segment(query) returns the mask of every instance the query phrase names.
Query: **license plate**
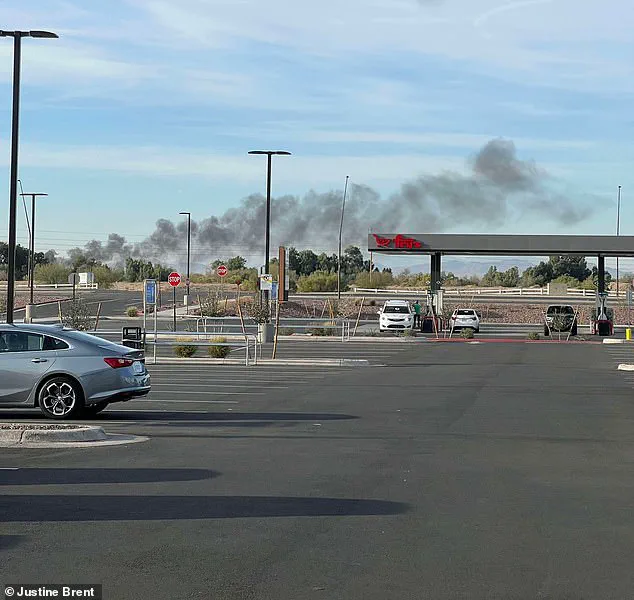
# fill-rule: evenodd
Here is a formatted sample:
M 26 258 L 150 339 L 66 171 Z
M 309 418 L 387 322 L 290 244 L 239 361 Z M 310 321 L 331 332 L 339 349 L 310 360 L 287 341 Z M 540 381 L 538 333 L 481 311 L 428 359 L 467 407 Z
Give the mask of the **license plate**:
M 133 363 L 133 370 L 135 374 L 143 374 L 144 372 L 144 367 L 143 363 L 137 361 Z

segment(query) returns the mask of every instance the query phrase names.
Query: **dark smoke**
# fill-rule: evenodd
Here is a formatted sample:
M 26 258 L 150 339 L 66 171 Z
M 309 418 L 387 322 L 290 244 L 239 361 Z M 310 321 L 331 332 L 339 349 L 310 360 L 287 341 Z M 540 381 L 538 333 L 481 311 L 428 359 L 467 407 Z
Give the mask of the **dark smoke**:
M 402 185 L 400 191 L 383 202 L 376 191 L 364 185 L 351 185 L 345 208 L 344 245 L 355 244 L 364 247 L 369 230 L 406 233 L 474 229 L 483 226 L 493 232 L 515 219 L 528 215 L 544 217 L 552 223 L 571 226 L 589 216 L 589 208 L 574 205 L 570 199 L 552 189 L 555 182 L 532 162 L 518 159 L 514 142 L 496 138 L 487 144 L 467 163 L 471 171 L 466 175 L 449 171 L 436 175 L 425 175 Z M 312 191 L 302 197 L 284 196 L 273 199 L 272 208 L 271 249 L 284 245 L 313 249 L 317 251 L 333 251 L 337 248 L 342 199 L 341 191 L 318 194 Z M 192 224 L 192 262 L 204 263 L 231 254 L 262 254 L 264 248 L 265 198 L 256 194 L 243 199 L 238 207 Z M 99 260 L 118 261 L 128 253 L 150 260 L 182 265 L 187 238 L 186 220 L 175 224 L 168 220 L 160 219 L 153 235 L 132 249 L 121 236 L 111 235 L 105 245 L 95 241 L 87 244 Z

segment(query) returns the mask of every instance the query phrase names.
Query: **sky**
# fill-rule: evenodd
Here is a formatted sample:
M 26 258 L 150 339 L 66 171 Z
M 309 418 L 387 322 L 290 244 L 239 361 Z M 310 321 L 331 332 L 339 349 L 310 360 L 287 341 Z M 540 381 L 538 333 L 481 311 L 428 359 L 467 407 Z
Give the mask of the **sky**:
M 473 218 L 477 205 L 442 222 L 442 230 L 466 233 L 530 233 L 615 234 L 617 186 L 622 185 L 621 234 L 634 234 L 634 204 L 627 199 L 634 188 L 631 108 L 634 91 L 634 6 L 627 0 L 586 1 L 570 0 L 265 0 L 107 0 L 0 0 L 0 28 L 58 32 L 60 38 L 23 40 L 19 172 L 25 192 L 47 192 L 49 196 L 38 201 L 36 249 L 65 251 L 116 232 L 135 245 L 153 233 L 158 219 L 182 221 L 179 211 L 190 211 L 197 222 L 224 214 L 250 195 L 266 193 L 266 159 L 247 155 L 251 149 L 288 150 L 293 155 L 273 160 L 273 197 L 341 194 L 348 175 L 352 186 L 370 186 L 386 202 L 408 182 L 445 173 L 468 174 L 473 156 L 494 139 L 512 142 L 518 160 L 534 165 L 551 189 L 587 216 L 569 221 L 551 219 L 549 210 L 510 214 L 501 219 Z M 11 116 L 12 42 L 0 37 L 0 232 L 7 232 Z M 254 263 L 261 259 L 259 249 L 236 242 L 197 247 L 194 241 L 197 262 L 240 253 Z M 23 209 L 18 224 L 19 242 L 28 243 Z M 381 224 L 368 222 L 365 232 L 345 232 L 350 241 Z M 426 227 L 413 216 L 418 232 Z M 178 263 L 184 256 L 179 252 L 171 258 Z M 440 226 L 430 221 L 430 234 Z

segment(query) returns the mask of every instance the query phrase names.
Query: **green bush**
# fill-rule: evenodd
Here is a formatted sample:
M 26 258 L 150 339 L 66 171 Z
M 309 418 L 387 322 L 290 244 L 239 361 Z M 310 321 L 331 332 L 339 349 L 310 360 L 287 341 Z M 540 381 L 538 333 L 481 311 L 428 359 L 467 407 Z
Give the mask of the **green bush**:
M 279 335 L 285 336 L 289 336 L 294 334 L 295 333 L 295 329 L 287 327 L 283 327 L 279 329 Z
M 540 338 L 540 334 L 536 332 L 530 332 L 528 335 L 528 339 L 531 340 L 539 340 Z
M 222 345 L 223 346 L 208 346 L 208 355 L 213 358 L 225 358 L 229 355 L 231 351 L 231 347 Z M 211 339 L 211 342 L 218 343 L 222 343 L 228 340 L 224 337 L 215 337 Z
M 131 306 L 126 309 L 126 315 L 129 317 L 138 317 L 139 313 L 139 312 L 138 308 L 134 306 Z
M 125 276 L 123 270 L 119 269 L 112 270 L 106 265 L 96 265 L 92 270 L 95 278 L 95 282 L 102 288 L 109 288 L 115 282 L 123 281 Z
M 384 289 L 394 284 L 394 279 L 391 272 L 374 272 L 370 274 L 369 272 L 363 272 L 358 274 L 354 281 L 354 286 L 359 288 L 372 289 Z
M 308 276 L 300 276 L 297 282 L 297 290 L 300 292 L 328 292 L 337 290 L 337 274 L 320 271 L 316 271 Z
M 182 344 L 184 345 L 180 345 L 174 346 L 174 353 L 177 357 L 184 358 L 191 358 L 196 354 L 197 350 L 197 346 Z
M 474 337 L 474 330 L 471 328 L 464 328 L 466 329 L 462 329 L 459 336 L 465 339 L 473 339 Z
M 68 277 L 70 273 L 70 269 L 59 263 L 52 263 L 50 264 L 39 264 L 35 266 L 34 278 L 36 282 L 45 284 L 68 283 Z

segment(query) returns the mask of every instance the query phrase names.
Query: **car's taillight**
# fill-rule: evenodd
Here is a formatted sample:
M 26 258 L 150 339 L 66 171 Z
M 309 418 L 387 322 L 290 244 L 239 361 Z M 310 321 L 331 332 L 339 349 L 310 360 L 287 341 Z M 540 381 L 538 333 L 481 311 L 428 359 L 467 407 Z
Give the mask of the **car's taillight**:
M 134 360 L 126 358 L 118 358 L 108 357 L 103 359 L 109 366 L 116 369 L 119 368 L 130 367 L 134 362 Z

